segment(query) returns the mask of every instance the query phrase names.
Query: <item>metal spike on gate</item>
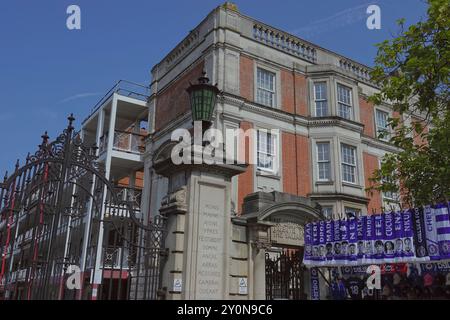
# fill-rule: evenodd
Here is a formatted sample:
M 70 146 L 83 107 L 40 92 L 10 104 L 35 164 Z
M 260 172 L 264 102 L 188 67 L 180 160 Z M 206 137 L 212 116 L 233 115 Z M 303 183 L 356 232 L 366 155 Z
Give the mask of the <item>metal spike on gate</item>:
M 73 124 L 73 123 L 75 119 L 73 113 L 71 113 L 69 117 L 66 119 L 69 121 L 68 128 L 69 130 L 73 130 L 74 129 Z
M 39 148 L 42 150 L 47 144 L 49 139 L 48 133 L 46 130 L 42 136 L 41 135 L 42 140 L 42 144 L 40 146 L 39 144 Z

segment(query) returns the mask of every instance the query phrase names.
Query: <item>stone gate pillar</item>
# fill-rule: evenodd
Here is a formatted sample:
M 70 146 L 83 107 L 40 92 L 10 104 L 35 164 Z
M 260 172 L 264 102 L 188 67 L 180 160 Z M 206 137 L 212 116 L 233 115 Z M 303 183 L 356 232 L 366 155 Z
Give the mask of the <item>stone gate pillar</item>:
M 154 168 L 157 173 L 169 179 L 169 192 L 162 202 L 160 213 L 167 218 L 167 233 L 165 241 L 168 256 L 162 272 L 162 285 L 166 292 L 166 299 L 227 299 L 229 290 L 229 268 L 230 244 L 232 235 L 231 214 L 231 177 L 245 171 L 246 166 L 240 165 L 226 165 L 188 164 L 174 165 L 170 157 L 173 144 L 169 144 L 155 153 Z
M 265 260 L 266 250 L 270 248 L 269 230 L 272 225 L 272 223 L 264 221 L 258 221 L 257 217 L 247 219 L 247 226 L 248 226 L 250 250 L 249 261 L 249 283 L 250 299 L 257 300 L 266 300 L 266 269 Z

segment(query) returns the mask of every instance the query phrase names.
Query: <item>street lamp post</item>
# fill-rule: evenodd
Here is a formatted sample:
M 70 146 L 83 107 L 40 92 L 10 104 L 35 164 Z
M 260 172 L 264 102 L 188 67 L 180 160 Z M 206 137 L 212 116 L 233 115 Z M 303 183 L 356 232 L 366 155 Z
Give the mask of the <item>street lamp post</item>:
M 186 89 L 189 95 L 193 122 L 201 121 L 202 125 L 202 134 L 211 126 L 212 121 L 212 117 L 216 103 L 217 97 L 219 90 L 216 85 L 211 85 L 207 76 L 206 71 L 202 71 L 202 76 L 198 80 L 198 84 L 192 84 Z

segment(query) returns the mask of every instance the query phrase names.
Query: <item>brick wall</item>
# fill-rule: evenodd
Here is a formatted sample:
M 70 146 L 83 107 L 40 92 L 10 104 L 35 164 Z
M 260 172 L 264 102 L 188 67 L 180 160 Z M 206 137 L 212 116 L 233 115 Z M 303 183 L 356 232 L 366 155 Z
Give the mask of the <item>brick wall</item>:
M 253 101 L 254 97 L 254 63 L 252 59 L 246 56 L 242 55 L 240 57 L 240 95 L 244 98 L 250 101 Z
M 364 124 L 364 134 L 365 134 L 371 137 L 375 137 L 375 133 L 374 112 L 373 104 L 369 103 L 364 97 L 359 97 L 360 115 L 361 123 Z
M 135 183 L 135 187 L 138 188 L 144 188 L 144 172 L 142 171 L 136 171 L 135 174 L 136 174 Z M 118 186 L 123 187 L 129 187 L 130 185 L 130 179 L 129 177 L 125 177 L 118 181 Z
M 254 192 L 254 165 L 249 164 L 246 171 L 238 176 L 238 189 L 237 210 L 239 215 L 242 211 L 242 206 L 244 198 L 249 194 Z M 245 155 L 245 162 L 248 163 L 253 153 L 250 149 L 253 147 L 250 143 L 247 138 L 240 137 L 239 142 L 239 155 Z M 249 122 L 243 121 L 240 124 L 240 128 L 245 131 L 253 127 L 253 124 Z
M 294 77 L 292 72 L 285 70 L 281 70 L 281 96 L 282 110 L 290 113 L 294 113 L 295 111 L 295 98 L 294 93 L 295 95 L 294 82 Z
M 201 76 L 204 65 L 203 60 L 194 67 L 164 90 L 164 92 L 159 95 L 156 102 L 155 117 L 155 129 L 159 130 L 178 117 L 190 110 L 189 97 L 186 90 L 190 85 L 189 82 L 196 83 L 198 78 Z
M 379 164 L 378 157 L 367 153 L 363 151 L 364 177 L 365 175 L 365 188 L 371 186 L 371 182 L 369 180 L 375 170 L 379 168 Z M 381 212 L 382 200 L 380 192 L 375 191 L 371 194 L 367 194 L 370 200 L 368 206 L 368 214 L 372 214 L 373 210 L 377 213 Z
M 300 115 L 305 116 L 309 115 L 308 108 L 308 89 L 307 80 L 305 76 L 301 74 L 300 74 L 295 73 L 295 85 L 296 107 L 296 114 Z
M 310 146 L 308 137 L 300 135 L 296 135 L 297 153 L 297 171 L 298 169 L 297 185 L 298 195 L 303 196 L 307 196 L 312 190 L 311 186 L 312 182 L 311 173 L 311 167 Z
M 290 133 L 283 132 L 281 141 L 282 145 L 282 159 L 283 181 L 283 191 L 291 194 L 298 195 L 297 175 L 297 171 L 296 164 L 297 163 L 295 146 L 296 142 L 295 135 Z
M 283 178 L 283 191 L 295 195 L 306 196 L 312 191 L 311 184 L 310 146 L 308 138 L 304 136 L 283 132 L 282 135 L 282 146 L 283 158 L 282 162 Z

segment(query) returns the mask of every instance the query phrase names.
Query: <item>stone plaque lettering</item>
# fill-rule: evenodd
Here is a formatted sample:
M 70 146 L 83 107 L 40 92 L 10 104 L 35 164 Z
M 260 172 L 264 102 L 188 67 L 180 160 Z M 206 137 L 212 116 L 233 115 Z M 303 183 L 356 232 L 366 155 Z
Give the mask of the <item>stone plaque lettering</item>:
M 271 228 L 271 241 L 274 243 L 287 245 L 302 246 L 304 245 L 304 231 L 301 225 L 290 222 L 279 222 Z
M 196 281 L 196 299 L 222 299 L 224 290 L 223 283 L 225 275 L 224 272 L 224 244 L 225 220 L 226 216 L 225 211 L 225 189 L 208 185 L 204 185 L 200 184 L 200 195 L 198 227 L 198 241 Z

